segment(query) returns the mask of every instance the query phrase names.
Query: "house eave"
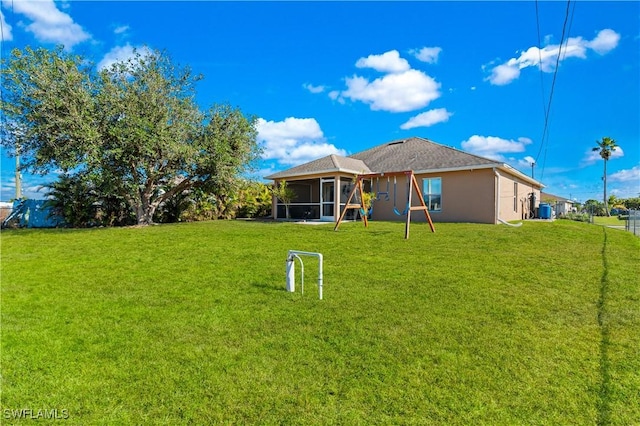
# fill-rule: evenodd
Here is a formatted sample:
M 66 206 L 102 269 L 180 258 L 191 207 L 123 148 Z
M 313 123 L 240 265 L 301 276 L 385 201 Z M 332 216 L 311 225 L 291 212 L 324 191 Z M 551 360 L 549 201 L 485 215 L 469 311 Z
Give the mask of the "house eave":
M 356 175 L 361 173 L 361 170 L 341 169 L 326 169 L 324 170 L 310 171 L 306 172 L 294 173 L 284 175 L 280 175 L 277 173 L 264 177 L 264 179 L 271 180 L 277 180 L 293 178 L 297 178 L 313 176 L 327 174 L 335 174 L 339 173 Z
M 492 169 L 496 168 L 500 170 L 516 176 L 520 179 L 539 188 L 543 188 L 546 186 L 534 179 L 533 179 L 514 168 L 505 163 L 489 163 L 480 165 L 468 166 L 441 168 L 422 170 L 417 170 L 413 172 L 416 174 L 427 174 L 451 172 L 464 171 L 469 171 L 483 169 Z
M 509 165 L 504 162 L 500 167 L 501 170 L 506 171 L 518 177 L 524 181 L 535 186 L 537 186 L 541 189 L 545 187 L 545 185 L 538 181 L 530 177 Z

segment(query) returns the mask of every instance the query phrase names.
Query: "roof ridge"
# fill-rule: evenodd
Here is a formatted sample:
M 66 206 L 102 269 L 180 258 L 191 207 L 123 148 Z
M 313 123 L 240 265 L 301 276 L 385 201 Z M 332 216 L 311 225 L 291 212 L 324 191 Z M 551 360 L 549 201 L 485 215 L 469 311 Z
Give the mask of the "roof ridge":
M 336 168 L 339 168 L 339 165 L 335 154 L 331 153 L 329 156 L 333 164 Z

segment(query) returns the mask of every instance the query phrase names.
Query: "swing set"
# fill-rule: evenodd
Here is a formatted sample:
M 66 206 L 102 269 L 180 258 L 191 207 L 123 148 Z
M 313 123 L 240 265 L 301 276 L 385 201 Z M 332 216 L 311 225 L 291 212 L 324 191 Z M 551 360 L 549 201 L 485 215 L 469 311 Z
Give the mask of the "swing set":
M 368 221 L 365 207 L 362 202 L 364 199 L 363 180 L 371 180 L 376 177 L 378 192 L 374 201 L 390 201 L 390 178 L 393 177 L 393 210 L 396 215 L 402 216 L 406 215 L 405 235 L 405 239 L 409 239 L 409 230 L 412 211 L 423 211 L 428 222 L 432 232 L 436 232 L 417 181 L 412 170 L 397 172 L 361 174 L 357 175 L 356 183 L 351 191 L 341 215 L 333 230 L 337 231 L 348 210 L 357 209 L 362 213 L 362 217 L 365 227 L 368 227 Z M 407 202 L 405 210 L 401 213 L 397 208 L 396 198 L 397 188 L 397 176 L 405 176 L 407 181 Z M 380 178 L 387 178 L 386 192 L 380 192 Z M 420 205 L 412 206 L 412 193 L 415 190 Z M 360 203 L 357 203 L 356 193 L 358 194 Z M 352 202 L 355 196 L 355 203 Z

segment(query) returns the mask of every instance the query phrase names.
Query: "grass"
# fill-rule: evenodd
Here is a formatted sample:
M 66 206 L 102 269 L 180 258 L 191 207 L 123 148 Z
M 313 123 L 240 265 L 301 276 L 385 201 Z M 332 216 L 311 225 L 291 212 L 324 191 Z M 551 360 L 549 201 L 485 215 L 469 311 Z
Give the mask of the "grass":
M 611 225 L 620 226 L 625 226 L 626 222 L 625 220 L 622 220 L 617 217 L 619 216 L 612 216 L 608 217 L 604 216 L 594 216 L 593 219 L 593 223 L 597 225 L 602 225 L 613 226 Z
M 122 229 L 2 231 L 1 402 L 4 418 L 19 423 L 8 410 L 67 410 L 69 424 L 455 424 L 635 424 L 640 422 L 640 264 L 640 239 L 626 232 L 576 222 L 526 223 L 519 227 L 465 224 L 437 224 L 433 235 L 426 224 L 412 224 L 410 240 L 403 240 L 404 224 L 372 222 L 367 230 L 359 223 L 344 223 L 336 233 L 331 226 L 222 221 Z M 318 300 L 315 283 L 317 260 L 305 257 L 305 294 L 285 292 L 285 257 L 289 249 L 321 252 L 324 256 L 324 300 Z

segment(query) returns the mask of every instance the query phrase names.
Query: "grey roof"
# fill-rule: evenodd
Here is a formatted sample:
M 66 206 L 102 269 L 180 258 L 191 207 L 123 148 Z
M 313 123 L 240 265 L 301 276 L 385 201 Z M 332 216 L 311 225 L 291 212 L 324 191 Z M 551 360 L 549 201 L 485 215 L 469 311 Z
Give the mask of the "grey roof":
M 556 201 L 573 203 L 573 201 L 564 197 L 562 197 L 545 192 L 541 192 L 540 196 L 541 198 L 545 198 L 552 199 Z
M 266 179 L 276 179 L 329 172 L 368 173 L 377 173 L 412 170 L 417 172 L 479 168 L 486 167 L 501 167 L 503 163 L 471 154 L 454 148 L 442 145 L 423 138 L 413 137 L 389 142 L 347 157 L 331 155 L 267 176 Z
M 502 163 L 475 155 L 450 147 L 438 144 L 426 139 L 414 137 L 406 139 L 396 140 L 353 155 L 351 157 L 362 160 L 375 172 L 383 172 L 404 171 L 408 170 L 419 171 L 451 169 L 460 169 L 484 166 L 498 166 Z
M 329 172 L 341 172 L 357 174 L 370 173 L 373 171 L 361 160 L 332 154 L 307 163 L 264 177 L 267 179 L 277 179 L 286 177 L 299 176 Z

